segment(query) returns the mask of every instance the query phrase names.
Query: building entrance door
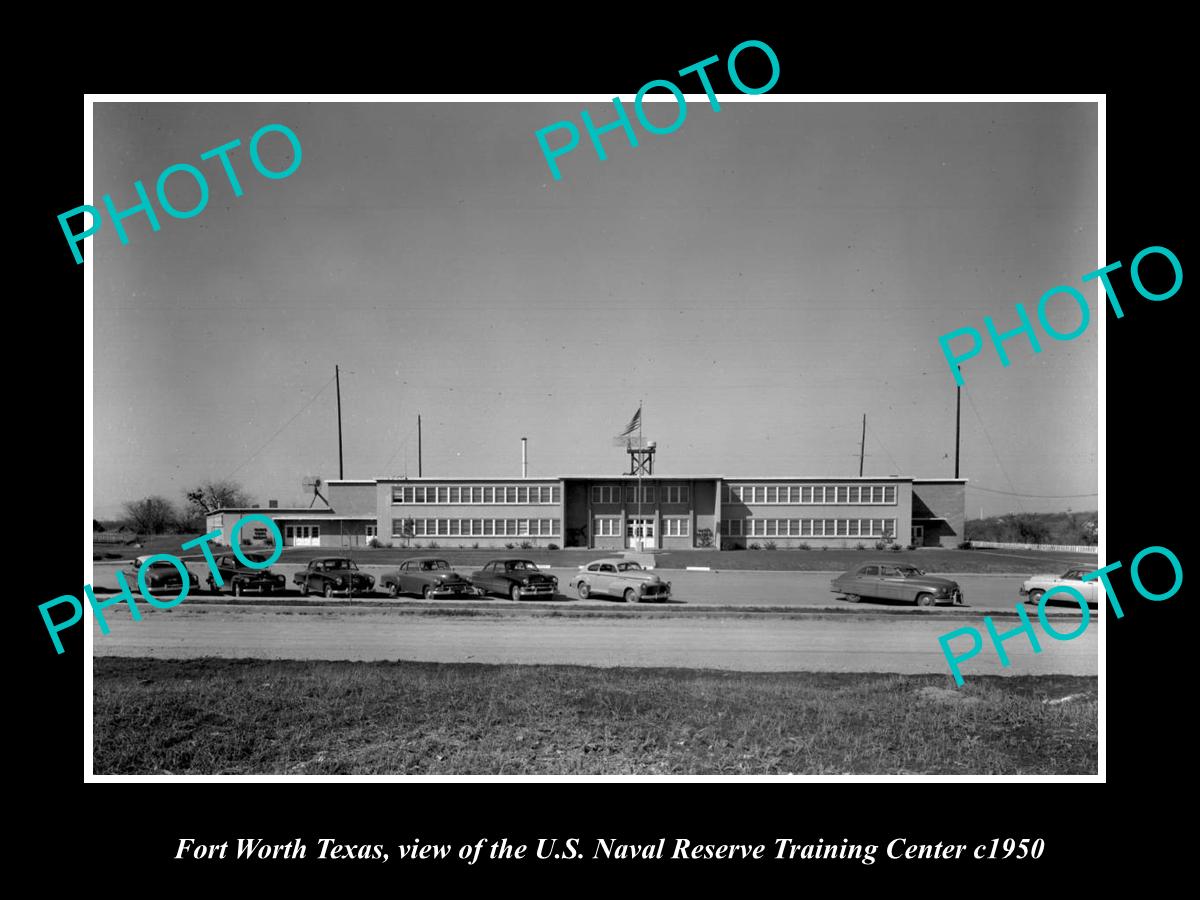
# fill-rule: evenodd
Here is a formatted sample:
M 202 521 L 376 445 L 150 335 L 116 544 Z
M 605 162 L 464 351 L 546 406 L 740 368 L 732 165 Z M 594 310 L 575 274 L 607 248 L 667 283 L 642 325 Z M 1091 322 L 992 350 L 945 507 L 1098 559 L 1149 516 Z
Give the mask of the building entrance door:
M 924 526 L 914 525 L 912 528 L 912 544 L 918 547 L 923 546 L 923 542 Z
M 637 550 L 651 550 L 656 549 L 655 534 L 655 525 L 653 517 L 632 517 L 627 520 L 627 548 Z

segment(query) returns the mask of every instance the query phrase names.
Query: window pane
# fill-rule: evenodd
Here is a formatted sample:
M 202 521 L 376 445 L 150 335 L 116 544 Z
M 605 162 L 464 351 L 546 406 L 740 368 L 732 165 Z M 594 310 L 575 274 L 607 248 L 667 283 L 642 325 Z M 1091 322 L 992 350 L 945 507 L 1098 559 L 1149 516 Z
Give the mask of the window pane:
M 848 535 L 853 536 L 859 536 L 859 520 L 855 519 L 848 520 Z
M 813 488 L 810 486 L 801 486 L 801 503 L 810 504 L 813 502 Z
M 847 536 L 847 520 L 843 519 L 836 520 L 837 534 L 839 536 Z
M 810 519 L 801 519 L 801 536 L 812 536 L 813 532 L 812 527 L 813 521 Z
M 516 486 L 507 486 L 505 489 L 505 502 L 509 504 L 515 503 L 517 498 Z
M 885 493 L 884 502 L 890 504 L 896 502 L 896 487 L 894 486 L 885 486 L 884 493 Z

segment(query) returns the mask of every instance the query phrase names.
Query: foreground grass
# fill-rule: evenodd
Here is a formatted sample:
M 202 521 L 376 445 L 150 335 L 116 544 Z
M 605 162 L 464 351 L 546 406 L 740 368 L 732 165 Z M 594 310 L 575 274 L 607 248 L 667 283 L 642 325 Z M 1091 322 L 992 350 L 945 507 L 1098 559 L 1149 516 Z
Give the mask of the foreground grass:
M 160 660 L 101 657 L 94 660 L 94 771 L 98 774 L 278 773 L 291 774 L 684 774 L 945 773 L 950 774 L 1095 773 L 1097 769 L 1097 679 L 1089 676 L 973 677 L 959 690 L 945 676 L 791 673 L 730 673 L 707 670 L 617 669 L 553 666 L 228 660 Z

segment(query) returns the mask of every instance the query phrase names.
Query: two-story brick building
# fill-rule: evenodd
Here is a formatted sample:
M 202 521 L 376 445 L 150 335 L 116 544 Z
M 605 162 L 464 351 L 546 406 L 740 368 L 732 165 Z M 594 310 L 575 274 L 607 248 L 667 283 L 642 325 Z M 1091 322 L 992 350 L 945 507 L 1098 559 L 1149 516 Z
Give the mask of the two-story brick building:
M 209 530 L 221 528 L 223 536 L 238 518 L 250 513 L 269 514 L 279 526 L 286 546 L 363 547 L 373 538 L 397 546 L 482 547 L 583 547 L 606 550 L 643 549 L 738 548 L 752 545 L 853 547 L 883 541 L 922 546 L 953 546 L 964 539 L 966 479 L 921 479 L 899 476 L 858 478 L 681 476 L 581 475 L 544 478 L 390 478 L 333 480 L 327 483 L 330 510 L 229 509 L 209 514 Z

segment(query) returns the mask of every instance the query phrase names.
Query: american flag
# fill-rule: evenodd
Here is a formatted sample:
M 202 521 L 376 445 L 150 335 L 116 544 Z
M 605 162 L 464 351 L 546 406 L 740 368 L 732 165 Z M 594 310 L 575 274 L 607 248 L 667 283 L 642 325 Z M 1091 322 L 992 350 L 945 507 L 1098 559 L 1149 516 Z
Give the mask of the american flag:
M 641 425 L 641 418 L 642 410 L 640 406 L 632 418 L 629 423 L 620 436 L 623 437 L 632 435 L 640 429 Z

